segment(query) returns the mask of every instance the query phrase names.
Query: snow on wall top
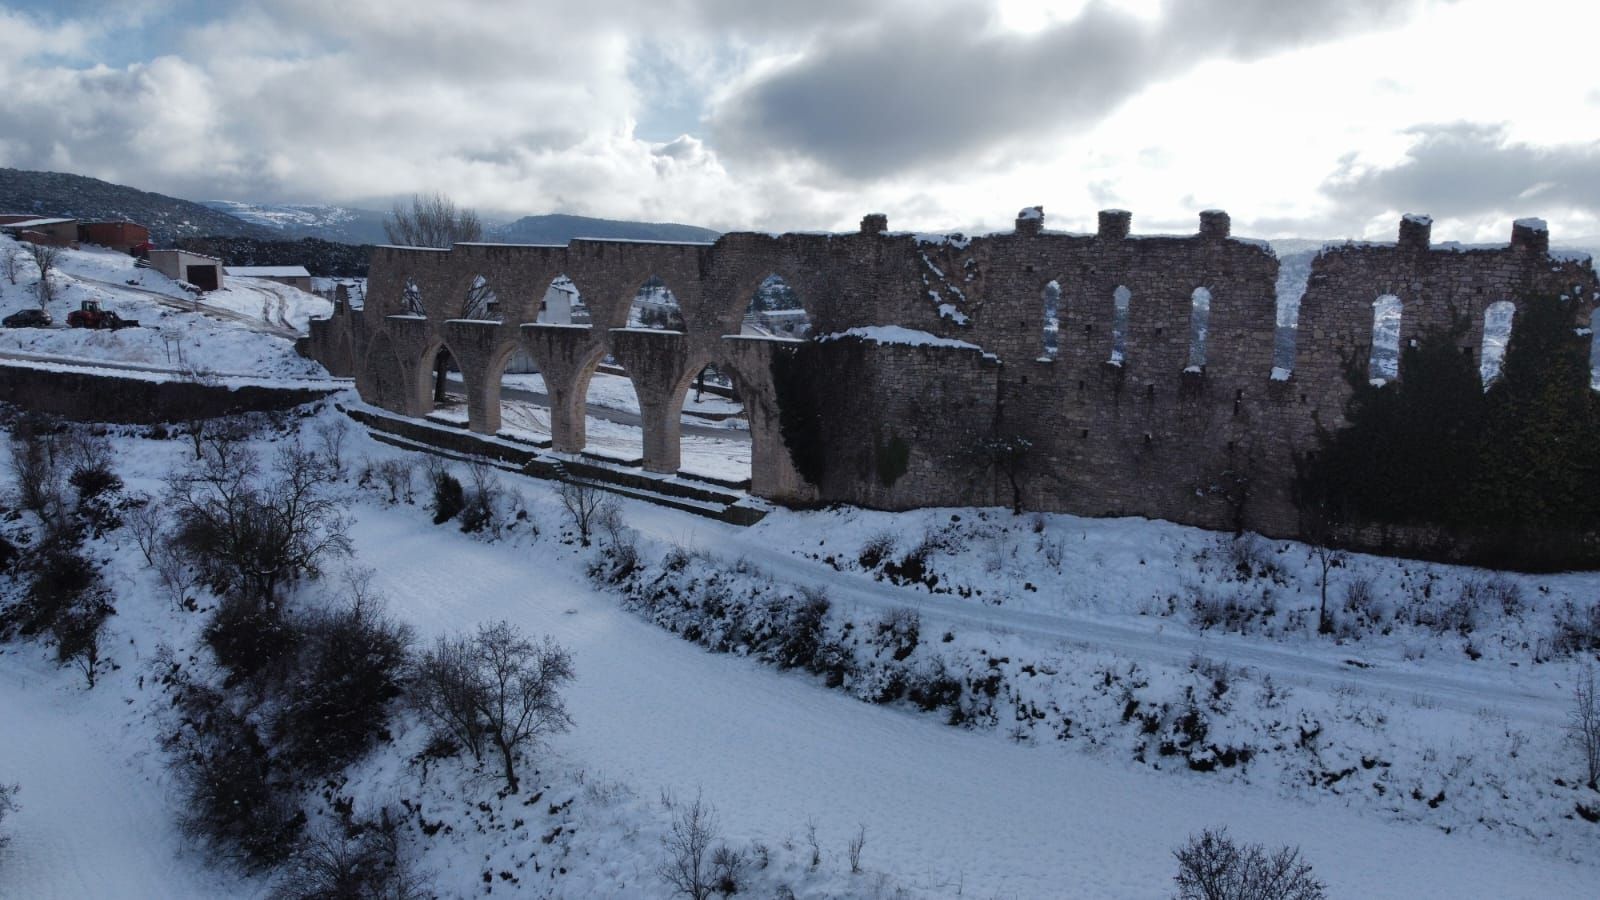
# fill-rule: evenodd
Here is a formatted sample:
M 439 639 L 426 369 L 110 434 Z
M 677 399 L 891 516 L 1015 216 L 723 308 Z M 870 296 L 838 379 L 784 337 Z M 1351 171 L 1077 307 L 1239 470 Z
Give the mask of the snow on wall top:
M 1433 222 L 1431 215 L 1421 214 L 1406 214 L 1402 217 L 1404 221 L 1425 226 L 1431 226 Z
M 827 341 L 850 337 L 855 337 L 881 344 L 893 345 L 939 347 L 962 349 L 981 350 L 980 346 L 964 341 L 940 337 L 931 333 L 895 325 L 879 325 L 852 328 L 842 332 L 821 336 L 818 341 Z
M 1514 226 L 1540 232 L 1544 232 L 1548 231 L 1548 227 L 1547 223 L 1544 219 L 1535 217 L 1528 217 L 1526 218 L 1520 218 L 1514 221 Z
M 1022 220 L 1038 220 L 1043 218 L 1043 211 L 1041 206 L 1032 206 L 1022 209 L 1017 215 L 1017 219 Z
M 310 274 L 304 266 L 224 266 L 225 275 L 233 276 L 254 277 L 310 277 Z

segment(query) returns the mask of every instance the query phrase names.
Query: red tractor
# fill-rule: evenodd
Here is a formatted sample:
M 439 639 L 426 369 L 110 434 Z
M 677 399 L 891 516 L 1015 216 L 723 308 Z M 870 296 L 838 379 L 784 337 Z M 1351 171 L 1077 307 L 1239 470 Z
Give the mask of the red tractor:
M 114 312 L 102 309 L 97 300 L 87 300 L 82 302 L 79 309 L 68 314 L 67 323 L 71 328 L 114 329 L 139 326 L 139 321 L 124 319 Z

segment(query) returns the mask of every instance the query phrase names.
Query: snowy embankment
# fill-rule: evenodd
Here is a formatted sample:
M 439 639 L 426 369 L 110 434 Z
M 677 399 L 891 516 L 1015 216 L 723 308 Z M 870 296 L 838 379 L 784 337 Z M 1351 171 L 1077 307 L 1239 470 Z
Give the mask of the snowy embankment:
M 1345 647 L 1284 628 L 1267 637 L 1200 633 L 1185 614 L 1141 615 L 1141 605 L 1189 582 L 1225 583 L 1214 563 L 1195 559 L 1217 536 L 1165 524 L 1044 518 L 1044 536 L 1076 540 L 1054 581 L 1046 581 L 1031 521 L 989 511 L 780 513 L 747 530 L 629 502 L 621 507 L 648 560 L 684 559 L 674 574 L 652 562 L 637 581 L 679 593 L 633 612 L 585 571 L 606 551 L 578 547 L 550 484 L 503 474 L 508 529 L 492 540 L 431 524 L 422 503 L 388 505 L 377 488 L 342 485 L 358 565 L 369 566 L 392 615 L 415 626 L 420 642 L 499 618 L 569 647 L 578 676 L 567 698 L 576 726 L 535 755 L 522 793 L 500 797 L 492 770 L 423 755 L 427 729 L 403 710 L 387 742 L 307 802 L 314 822 L 329 821 L 345 797 L 362 813 L 383 802 L 406 808 L 406 844 L 445 897 L 502 889 L 580 896 L 668 896 L 656 871 L 670 814 L 656 798 L 703 796 L 718 809 L 729 842 L 771 861 L 753 872 L 748 894 L 762 897 L 787 884 L 800 896 L 890 896 L 897 886 L 916 896 L 1160 896 L 1171 892 L 1172 850 L 1200 828 L 1225 825 L 1242 840 L 1299 845 L 1335 897 L 1586 897 L 1600 872 L 1589 853 L 1596 825 L 1561 816 L 1552 779 L 1576 774 L 1555 721 L 1568 659 L 1536 667 L 1505 650 L 1458 662 L 1447 638 L 1393 674 L 1413 686 L 1408 694 L 1337 657 L 1406 656 L 1380 635 Z M 23 787 L 0 877 L 25 896 L 205 896 L 260 893 L 266 884 L 210 873 L 169 823 L 176 812 L 158 746 L 167 699 L 150 666 L 164 644 L 191 677 L 217 677 L 198 638 L 213 600 L 202 594 L 196 612 L 175 606 L 124 529 L 90 543 L 116 596 L 100 683 L 92 690 L 36 642 L 2 646 L 0 700 L 10 734 L 39 733 L 37 741 L 0 743 L 0 779 Z M 756 637 L 728 642 L 729 654 L 709 654 L 652 623 L 718 623 L 689 585 L 723 579 L 720 608 L 821 588 L 833 602 L 827 636 L 856 659 L 831 690 L 827 672 L 780 671 L 762 662 Z M 888 558 L 901 563 L 923 530 L 951 518 L 1009 528 L 1011 552 L 991 571 L 984 550 L 929 553 L 924 567 L 974 589 L 971 599 L 875 578 L 883 568 L 841 564 L 882 528 L 899 526 Z M 117 467 L 131 490 L 160 495 L 166 474 L 187 464 L 188 442 L 123 430 L 115 440 Z M 951 704 L 927 714 L 905 697 L 880 706 L 894 661 L 914 675 L 941 663 L 958 686 L 967 729 L 947 726 Z M 1462 683 L 1495 693 L 1530 691 L 1532 717 L 1477 716 L 1456 689 Z M 344 449 L 354 472 L 363 461 L 412 459 L 405 453 L 353 434 Z M 327 411 L 253 438 L 263 451 L 336 416 Z M 904 623 L 880 631 L 887 610 L 915 608 L 920 633 L 908 642 Z M 864 824 L 863 874 L 849 874 L 844 844 Z M 123 883 L 101 860 L 111 839 L 133 868 Z M 1027 602 L 984 603 L 1031 573 Z M 675 551 L 679 545 L 749 558 L 744 566 Z M 1404 561 L 1362 561 L 1349 571 L 1411 569 Z M 814 827 L 823 859 L 813 871 L 807 837 Z M 1251 745 L 1250 760 L 1205 751 Z M 293 601 L 308 604 L 327 588 L 310 584 Z M 65 757 L 84 777 L 61 777 L 55 763 Z M 1073 583 L 1080 601 L 1045 600 Z M 1550 601 L 1527 584 L 1530 609 Z M 1207 729 L 1197 742 L 1189 700 Z M 1329 784 L 1310 776 L 1356 768 Z M 1271 689 L 1255 661 L 1271 659 Z M 29 831 L 52 849 L 30 851 Z M 1572 593 L 1592 582 L 1570 575 Z M 72 751 L 50 749 L 80 735 Z
M 228 289 L 205 293 L 201 299 L 206 311 L 192 309 L 195 297 L 155 270 L 136 267 L 133 257 L 103 248 L 88 247 L 81 250 L 62 249 L 52 280 L 57 294 L 47 309 L 54 321 L 50 328 L 0 328 L 0 357 L 10 351 L 67 360 L 126 363 L 173 371 L 261 378 L 328 379 L 319 363 L 297 356 L 290 333 L 306 330 L 309 318 L 329 315 L 331 303 L 293 288 L 256 279 L 228 279 Z M 14 247 L 23 249 L 17 283 L 0 276 L 0 316 L 37 306 L 37 270 L 23 246 L 0 235 L 0 254 Z M 67 315 L 91 299 L 124 318 L 138 321 L 142 327 L 111 330 L 67 328 Z

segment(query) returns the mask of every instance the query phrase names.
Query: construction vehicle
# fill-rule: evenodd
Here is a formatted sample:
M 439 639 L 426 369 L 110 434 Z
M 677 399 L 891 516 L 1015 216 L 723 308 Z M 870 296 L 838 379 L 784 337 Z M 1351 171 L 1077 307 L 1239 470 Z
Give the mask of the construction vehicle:
M 121 318 L 115 311 L 103 310 L 97 300 L 84 300 L 78 309 L 68 314 L 67 323 L 69 327 L 96 329 L 118 329 L 128 327 L 139 327 L 139 321 Z

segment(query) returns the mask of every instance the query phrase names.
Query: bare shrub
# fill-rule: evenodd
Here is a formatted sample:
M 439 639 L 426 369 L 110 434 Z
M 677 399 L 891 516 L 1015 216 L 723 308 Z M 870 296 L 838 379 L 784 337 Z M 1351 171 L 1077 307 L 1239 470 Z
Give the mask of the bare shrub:
M 198 571 L 190 566 L 182 551 L 171 544 L 163 541 L 154 547 L 152 562 L 162 586 L 166 589 L 175 607 L 182 609 L 195 606 L 189 594 L 198 582 Z
M 423 900 L 435 895 L 428 881 L 414 870 L 404 854 L 397 818 L 386 808 L 380 811 L 378 818 L 319 828 L 305 839 L 286 863 L 271 895 L 276 900 L 331 900 L 335 898 L 358 898 L 376 900 Z
M 874 641 L 879 653 L 889 653 L 895 661 L 902 661 L 911 655 L 920 640 L 920 616 L 916 610 L 906 607 L 897 607 L 886 612 L 877 623 Z
M 155 568 L 157 547 L 163 540 L 164 521 L 161 510 L 149 495 L 139 494 L 130 498 L 130 504 L 124 519 L 148 566 Z
M 1600 649 L 1600 603 L 1591 603 L 1581 608 L 1569 599 L 1557 610 L 1555 618 L 1555 630 L 1551 643 L 1555 652 L 1565 654 Z
M 17 284 L 20 276 L 22 253 L 21 249 L 14 244 L 7 244 L 0 252 L 0 271 L 12 285 Z
M 725 896 L 731 896 L 738 893 L 744 887 L 746 874 L 749 864 L 749 857 L 744 852 L 722 844 L 714 850 L 711 857 L 712 881 L 715 891 Z
M 592 533 L 608 500 L 614 500 L 606 492 L 591 483 L 579 481 L 564 481 L 559 492 L 561 502 L 578 533 L 581 545 L 585 547 L 590 546 Z
M 1321 900 L 1326 896 L 1324 885 L 1313 877 L 1311 866 L 1301 858 L 1297 848 L 1284 847 L 1270 853 L 1259 844 L 1236 845 L 1223 829 L 1215 830 L 1207 829 L 1174 852 L 1180 868 L 1176 876 L 1178 900 Z
M 498 749 L 509 792 L 520 790 L 515 765 L 521 752 L 535 746 L 544 736 L 568 730 L 572 723 L 560 691 L 575 677 L 569 653 L 548 637 L 536 645 L 507 621 L 481 626 L 471 641 L 442 639 L 419 663 L 419 706 L 448 737 L 457 738 L 479 755 L 486 744 Z
M 470 533 L 484 532 L 492 536 L 498 536 L 503 525 L 501 510 L 503 499 L 503 490 L 491 466 L 479 461 L 468 463 L 467 469 L 469 485 L 465 488 L 463 504 L 459 514 L 460 527 L 463 532 Z
M 620 504 L 615 497 L 608 497 L 602 504 L 596 515 L 595 527 L 600 533 L 601 544 L 605 552 L 596 559 L 591 569 L 591 574 L 610 584 L 618 584 L 639 568 L 638 533 L 625 524 Z
M 349 427 L 343 419 L 330 419 L 319 423 L 315 429 L 319 453 L 334 478 L 343 479 L 346 471 L 343 456 L 344 447 L 349 434 Z
M 425 479 L 431 495 L 430 509 L 433 515 L 433 523 L 437 525 L 455 518 L 466 505 L 465 491 L 461 483 L 440 459 L 430 456 L 424 462 Z
M 12 429 L 10 449 L 10 465 L 19 494 L 19 504 L 48 522 L 59 519 L 64 510 L 63 491 L 63 462 L 64 448 L 55 423 L 44 419 L 29 418 L 18 422 Z
M 1585 765 L 1586 782 L 1591 789 L 1596 789 L 1600 781 L 1600 697 L 1597 693 L 1595 669 L 1592 665 L 1584 664 L 1577 673 L 1573 691 L 1573 706 L 1569 715 L 1568 736 L 1583 757 Z
M 851 874 L 859 874 L 861 870 L 861 856 L 866 840 L 866 828 L 864 824 L 859 824 L 857 832 L 850 840 L 847 847 L 847 852 Z
M 822 859 L 821 845 L 817 835 L 817 825 L 814 819 L 807 822 L 806 831 L 806 840 L 810 850 L 809 867 L 814 870 L 820 866 Z
M 414 499 L 413 488 L 413 476 L 414 466 L 409 459 L 392 458 L 368 463 L 363 467 L 357 481 L 363 486 L 379 486 L 387 492 L 387 499 L 390 504 L 397 504 L 401 502 L 411 503 Z
M 663 839 L 667 857 L 658 869 L 658 873 L 676 892 L 697 900 L 706 900 L 716 887 L 710 855 L 711 845 L 718 840 L 719 831 L 716 811 L 698 792 L 693 803 L 681 806 L 675 811 L 668 833 Z
M 864 570 L 872 570 L 893 554 L 895 543 L 895 536 L 892 532 L 884 531 L 870 536 L 862 547 L 858 555 L 858 563 Z

